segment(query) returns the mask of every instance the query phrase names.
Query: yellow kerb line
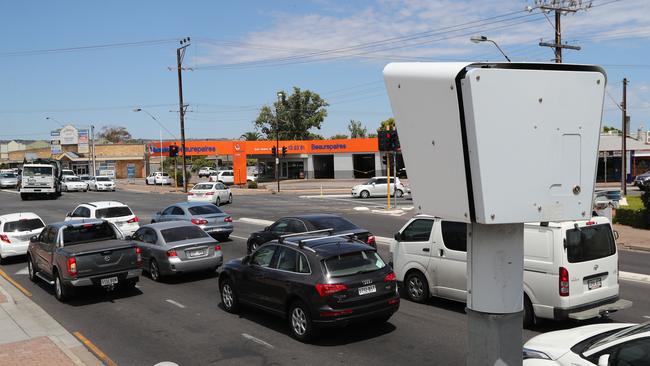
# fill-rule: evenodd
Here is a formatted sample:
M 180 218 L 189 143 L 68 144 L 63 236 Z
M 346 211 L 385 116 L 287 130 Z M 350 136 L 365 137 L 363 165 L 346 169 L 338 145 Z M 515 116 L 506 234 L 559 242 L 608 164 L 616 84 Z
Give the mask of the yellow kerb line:
M 117 366 L 117 364 L 113 361 L 95 345 L 78 331 L 73 332 L 73 334 L 77 339 L 83 343 L 86 348 L 90 351 L 106 365 L 111 366 Z
M 25 295 L 29 297 L 32 297 L 32 293 L 19 284 L 14 280 L 7 274 L 2 270 L 0 268 L 0 276 L 7 280 L 9 282 L 19 290 Z

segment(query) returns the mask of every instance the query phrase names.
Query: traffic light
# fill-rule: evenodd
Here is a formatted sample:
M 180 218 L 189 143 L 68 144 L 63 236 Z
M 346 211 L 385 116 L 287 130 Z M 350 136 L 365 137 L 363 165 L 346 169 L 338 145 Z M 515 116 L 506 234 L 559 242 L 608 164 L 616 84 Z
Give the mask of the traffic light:
M 170 145 L 169 148 L 169 157 L 176 157 L 178 156 L 178 152 L 179 150 L 177 145 Z
M 391 131 L 389 142 L 389 145 L 390 151 L 396 151 L 400 150 L 400 144 L 398 136 L 397 131 Z
M 277 155 L 277 151 L 275 146 L 273 146 L 271 150 L 272 152 L 272 154 L 275 158 Z
M 395 151 L 399 150 L 400 146 L 399 140 L 396 130 L 391 130 L 387 131 L 383 130 L 378 132 L 378 145 L 379 151 Z
M 288 147 L 284 146 L 282 148 L 282 156 L 283 158 L 286 157 L 287 152 L 287 148 Z

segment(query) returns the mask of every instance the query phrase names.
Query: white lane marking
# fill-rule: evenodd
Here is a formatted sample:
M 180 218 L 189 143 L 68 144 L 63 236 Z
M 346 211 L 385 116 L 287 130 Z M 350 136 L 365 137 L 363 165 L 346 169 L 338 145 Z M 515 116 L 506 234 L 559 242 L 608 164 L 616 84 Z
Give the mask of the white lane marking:
M 243 333 L 242 336 L 246 339 L 254 342 L 265 347 L 272 349 L 274 348 L 274 346 L 260 339 L 245 333 Z
M 638 282 L 650 283 L 650 275 L 634 273 L 622 271 L 619 271 L 619 279 Z
M 363 206 L 359 207 L 354 207 L 354 210 L 357 211 L 370 211 L 370 208 Z
M 241 236 L 233 235 L 231 233 L 230 237 L 231 237 L 243 240 L 248 240 L 248 238 L 242 237 Z
M 354 198 L 350 195 L 352 194 L 329 194 L 327 195 L 322 195 L 324 196 L 318 195 L 302 195 L 298 197 L 300 198 L 307 198 L 305 199 L 314 198 Z
M 648 315 L 644 316 L 643 317 L 643 318 L 650 319 L 650 316 L 646 316 Z
M 0 191 L 9 193 L 20 194 L 20 192 L 16 190 L 11 190 L 4 189 L 0 190 Z
M 153 366 L 179 366 L 178 364 L 170 361 L 164 361 L 156 364 Z
M 180 308 L 186 308 L 186 306 L 173 300 L 169 299 L 165 300 L 165 301 L 176 306 Z
M 273 224 L 273 221 L 261 219 L 249 218 L 243 217 L 236 220 L 234 221 L 238 222 L 242 222 L 259 225 L 266 226 Z
M 28 269 L 29 268 L 25 267 L 24 268 L 14 273 L 17 275 L 27 275 L 28 273 Z

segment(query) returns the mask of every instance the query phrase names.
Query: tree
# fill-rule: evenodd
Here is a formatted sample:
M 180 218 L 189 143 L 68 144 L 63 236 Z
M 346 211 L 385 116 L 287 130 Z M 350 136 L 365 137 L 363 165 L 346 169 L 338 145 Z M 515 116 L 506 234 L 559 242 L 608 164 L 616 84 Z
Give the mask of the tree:
M 348 139 L 349 137 L 347 135 L 343 134 L 337 134 L 332 136 L 331 135 L 330 139 Z
M 239 137 L 242 139 L 248 141 L 256 141 L 261 139 L 261 137 L 260 133 L 255 131 L 250 131 L 252 132 L 246 132 Z
M 381 131 L 382 130 L 394 130 L 395 128 L 395 122 L 394 118 L 389 118 L 381 122 L 380 126 L 377 130 L 377 132 Z
M 322 136 L 322 135 L 310 132 L 309 131 L 306 139 L 311 140 L 325 140 L 324 136 Z
M 99 133 L 98 132 L 98 137 L 112 143 L 120 143 L 125 142 L 132 139 L 131 135 L 125 127 L 117 126 L 103 126 Z
M 320 129 L 322 123 L 327 115 L 326 108 L 329 104 L 316 93 L 309 90 L 300 91 L 302 90 L 294 86 L 292 95 L 287 97 L 285 91 L 281 100 L 274 102 L 273 107 L 267 106 L 263 106 L 258 116 L 254 122 L 254 126 L 264 134 L 269 139 L 276 139 L 276 124 L 277 122 L 279 133 L 279 139 L 286 140 L 302 140 L 309 139 L 312 132 L 308 131 L 312 128 Z
M 197 172 L 203 167 L 214 167 L 214 161 L 210 161 L 204 156 L 197 156 L 191 158 L 191 171 L 193 172 Z
M 363 127 L 360 121 L 350 120 L 349 124 L 347 128 L 350 133 L 350 138 L 365 138 L 367 135 L 367 128 Z
M 606 133 L 612 132 L 615 133 L 621 133 L 621 130 L 614 127 L 608 126 L 603 126 L 603 132 Z
M 367 137 L 370 138 L 377 138 L 378 136 L 378 134 L 376 133 L 369 133 Z

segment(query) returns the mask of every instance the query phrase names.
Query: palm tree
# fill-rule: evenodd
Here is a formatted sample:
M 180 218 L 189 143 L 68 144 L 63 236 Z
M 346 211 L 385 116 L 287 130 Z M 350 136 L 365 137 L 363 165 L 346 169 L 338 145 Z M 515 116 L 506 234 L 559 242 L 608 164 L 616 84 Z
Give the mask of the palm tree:
M 248 141 L 255 141 L 259 140 L 261 136 L 260 133 L 259 133 L 255 131 L 250 131 L 252 132 L 246 132 L 239 137 L 242 139 Z

